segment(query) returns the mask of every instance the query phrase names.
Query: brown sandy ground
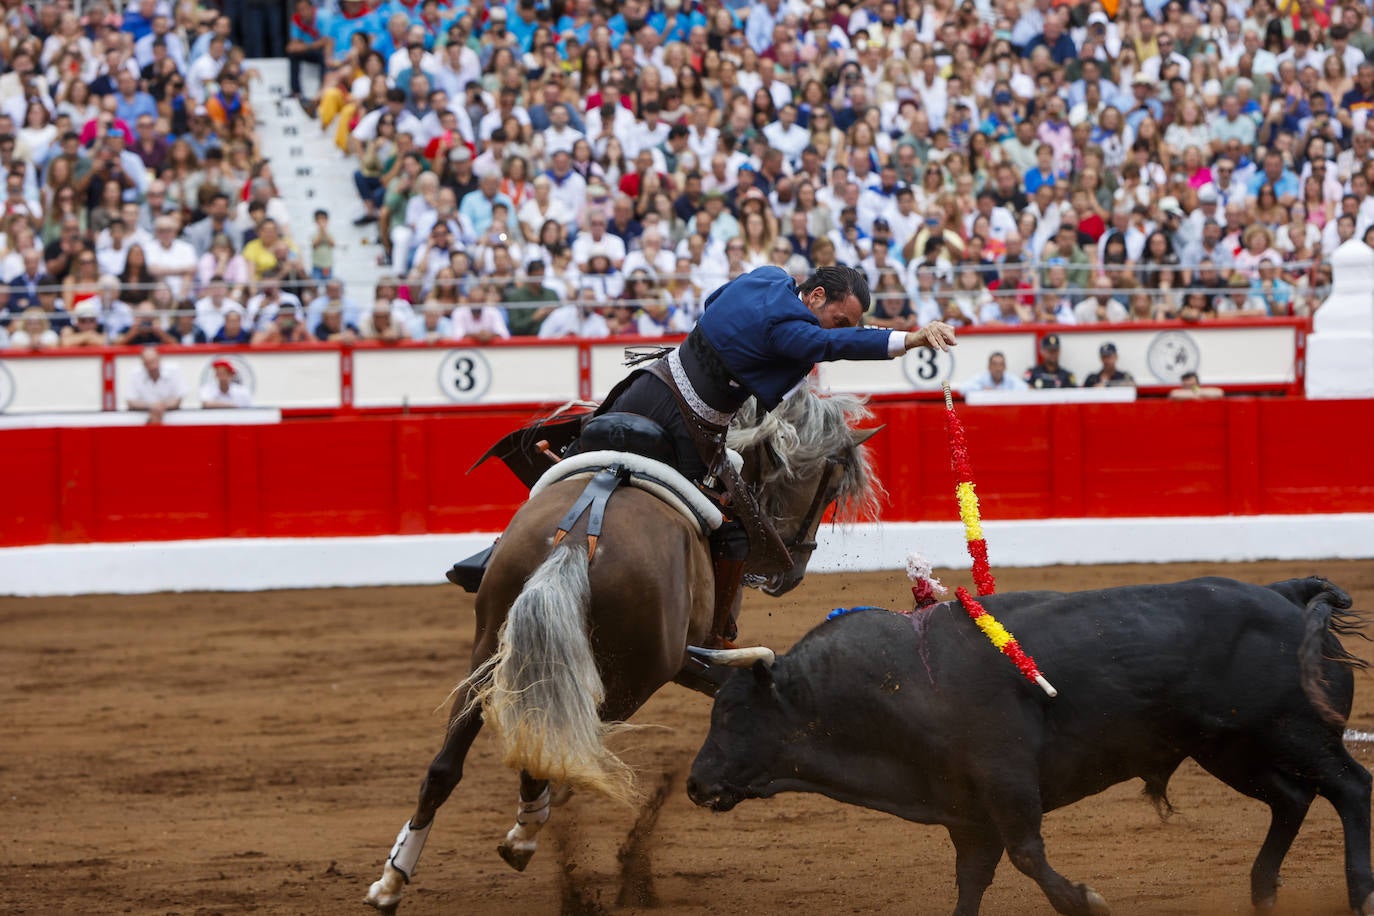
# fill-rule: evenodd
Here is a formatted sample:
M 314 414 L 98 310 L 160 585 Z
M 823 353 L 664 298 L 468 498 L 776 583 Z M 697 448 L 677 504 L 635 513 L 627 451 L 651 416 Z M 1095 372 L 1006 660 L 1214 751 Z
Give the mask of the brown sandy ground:
M 445 722 L 437 708 L 464 669 L 472 632 L 472 598 L 444 587 L 0 600 L 0 913 L 356 913 L 415 797 Z M 650 789 L 665 779 L 666 797 L 650 849 L 658 914 L 947 913 L 954 906 L 953 853 L 945 832 L 810 796 L 788 795 L 715 816 L 690 806 L 682 787 L 683 773 L 706 731 L 709 700 L 669 686 L 635 718 L 668 728 L 637 733 L 628 755 Z M 1267 825 L 1267 810 L 1187 764 L 1170 785 L 1177 816 L 1162 824 L 1134 782 L 1048 816 L 1045 831 L 1051 863 L 1072 879 L 1093 884 L 1120 914 L 1247 913 L 1249 867 Z M 617 854 L 635 813 L 581 798 L 557 812 L 527 873 L 515 874 L 495 856 L 495 845 L 514 820 L 516 779 L 494 762 L 492 741 L 482 736 L 469 759 L 466 779 L 441 813 L 401 913 L 537 914 L 558 912 L 565 891 L 577 894 L 581 913 L 643 911 L 615 904 L 621 883 Z M 1074 589 L 1222 574 L 1257 582 L 1321 572 L 1354 593 L 1358 607 L 1374 610 L 1374 564 L 1369 562 L 998 569 L 1000 588 Z M 909 591 L 901 573 L 815 576 L 781 602 L 750 593 L 743 618 L 746 637 L 784 649 L 838 604 L 909 605 Z M 1339 821 L 1319 799 L 1286 864 L 1278 913 L 1345 913 Z M 1051 913 L 1039 890 L 1004 860 L 983 911 L 996 914 Z M 1374 674 L 1360 673 L 1352 728 L 1374 731 Z M 1374 647 L 1354 639 L 1351 648 L 1374 661 Z M 1369 745 L 1353 748 L 1367 766 L 1374 760 Z

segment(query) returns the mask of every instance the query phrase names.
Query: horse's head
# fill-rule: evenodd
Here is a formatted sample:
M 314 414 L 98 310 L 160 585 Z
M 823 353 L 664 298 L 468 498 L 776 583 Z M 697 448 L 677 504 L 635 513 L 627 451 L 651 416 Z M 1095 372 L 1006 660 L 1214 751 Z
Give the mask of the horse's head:
M 729 434 L 729 444 L 745 456 L 744 480 L 756 489 L 761 507 L 789 549 L 793 562 L 791 570 L 767 577 L 761 589 L 776 598 L 801 582 L 816 546 L 815 535 L 824 514 L 832 504 L 838 504 L 838 517 L 844 521 L 873 516 L 884 491 L 870 467 L 864 443 L 882 427 L 859 430 L 854 426 L 871 416 L 861 399 L 848 395 L 821 396 L 806 387 L 772 412 L 759 417 L 752 400 L 742 408 Z

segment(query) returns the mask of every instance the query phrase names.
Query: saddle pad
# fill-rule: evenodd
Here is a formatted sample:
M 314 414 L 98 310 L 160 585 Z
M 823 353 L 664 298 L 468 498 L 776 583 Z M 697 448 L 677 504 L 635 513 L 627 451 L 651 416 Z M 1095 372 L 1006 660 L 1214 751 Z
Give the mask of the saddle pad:
M 569 457 L 550 467 L 535 484 L 530 493 L 531 499 L 552 484 L 574 477 L 594 474 L 599 470 L 618 464 L 630 471 L 630 485 L 650 493 L 678 511 L 686 519 L 699 527 L 704 536 L 720 527 L 724 520 L 719 508 L 678 471 L 667 464 L 635 454 L 610 451 L 595 451 Z

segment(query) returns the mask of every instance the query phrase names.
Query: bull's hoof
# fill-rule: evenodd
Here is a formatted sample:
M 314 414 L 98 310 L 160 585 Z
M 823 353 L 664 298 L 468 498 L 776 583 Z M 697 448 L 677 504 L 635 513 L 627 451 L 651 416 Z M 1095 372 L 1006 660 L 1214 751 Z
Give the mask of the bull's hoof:
M 521 872 L 525 870 L 536 851 L 536 844 L 532 841 L 514 841 L 504 840 L 498 846 L 497 851 L 501 858 L 516 871 Z
M 1258 898 L 1253 901 L 1253 905 L 1256 912 L 1269 912 L 1276 908 L 1277 902 L 1277 894 L 1262 898 Z
M 1090 887 L 1086 885 L 1081 885 L 1085 895 L 1085 901 L 1088 912 L 1092 916 L 1110 916 L 1110 909 L 1105 900 L 1100 894 Z
M 1374 892 L 1371 892 L 1365 899 L 1358 910 L 1355 911 L 1356 916 L 1374 916 Z

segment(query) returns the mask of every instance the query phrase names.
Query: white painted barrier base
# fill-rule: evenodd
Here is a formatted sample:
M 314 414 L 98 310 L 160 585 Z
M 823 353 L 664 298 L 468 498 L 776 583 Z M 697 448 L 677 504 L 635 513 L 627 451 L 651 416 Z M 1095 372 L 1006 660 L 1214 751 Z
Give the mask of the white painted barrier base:
M 492 534 L 304 539 L 228 539 L 139 543 L 41 546 L 0 549 L 0 594 L 25 596 L 180 591 L 251 591 L 264 589 L 444 584 L 443 574 L 452 563 L 491 544 Z M 1079 519 L 985 522 L 993 568 L 1077 564 L 1192 561 L 1225 562 L 1267 559 L 1310 560 L 1374 558 L 1374 514 L 1131 519 Z M 869 524 L 821 530 L 811 572 L 870 571 L 903 568 L 908 551 L 919 550 L 937 567 L 964 568 L 969 564 L 958 522 Z

